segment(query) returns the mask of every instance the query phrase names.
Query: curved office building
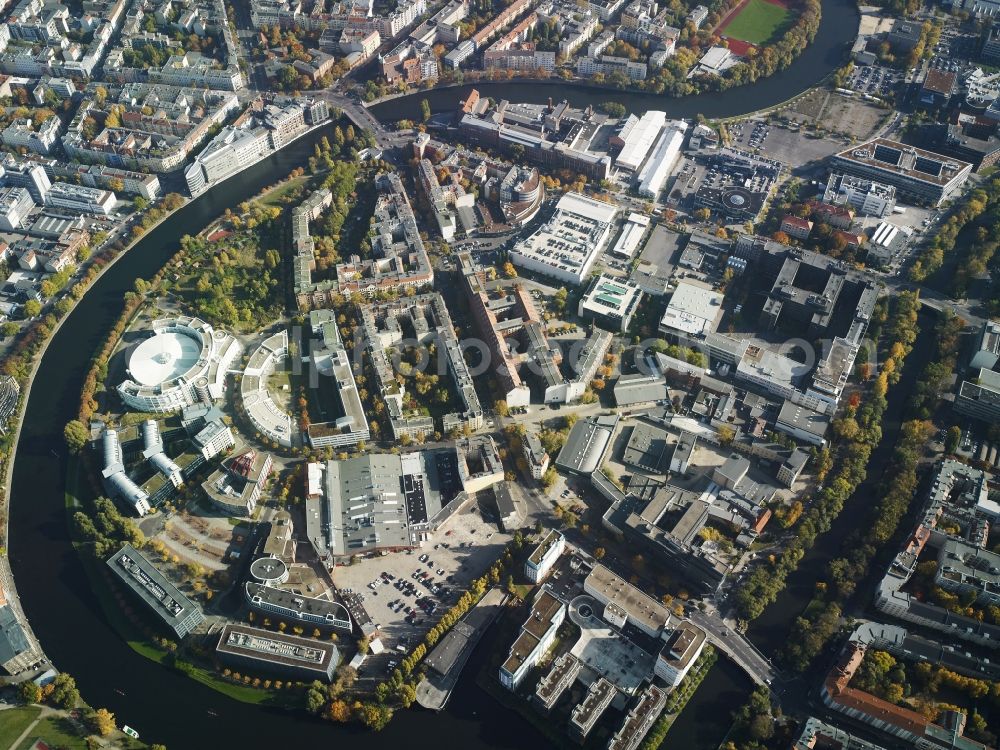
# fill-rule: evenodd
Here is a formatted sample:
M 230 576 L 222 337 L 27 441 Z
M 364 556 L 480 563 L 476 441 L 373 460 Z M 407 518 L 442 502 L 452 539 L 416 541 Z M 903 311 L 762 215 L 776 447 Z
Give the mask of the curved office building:
M 156 320 L 152 323 L 150 335 L 133 347 L 128 356 L 127 379 L 118 386 L 119 394 L 126 405 L 138 411 L 160 413 L 174 412 L 197 403 L 210 404 L 223 396 L 227 371 L 241 352 L 241 347 L 234 337 L 224 331 L 216 330 L 205 321 L 191 317 L 177 317 Z

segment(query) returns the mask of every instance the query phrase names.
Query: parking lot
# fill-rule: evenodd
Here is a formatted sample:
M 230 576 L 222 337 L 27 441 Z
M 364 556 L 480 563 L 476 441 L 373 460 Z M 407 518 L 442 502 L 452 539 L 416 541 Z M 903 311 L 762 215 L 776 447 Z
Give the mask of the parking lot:
M 351 589 L 362 594 L 367 613 L 378 626 L 384 654 L 371 656 L 361 668 L 362 676 L 380 678 L 393 669 L 399 661 L 461 596 L 471 581 L 483 574 L 499 556 L 511 536 L 499 531 L 487 503 L 482 509 L 473 500 L 465 510 L 453 517 L 419 549 L 362 560 L 334 571 L 334 580 L 339 589 Z
M 875 97 L 885 98 L 891 94 L 902 81 L 903 73 L 896 70 L 880 66 L 862 66 L 855 68 L 844 87 Z
M 797 128 L 788 128 L 778 124 L 770 125 L 761 120 L 749 120 L 732 126 L 734 146 L 758 153 L 764 156 L 778 161 L 790 168 L 794 174 L 801 175 L 807 172 L 810 165 L 820 162 L 845 147 L 844 141 L 838 138 L 820 137 Z

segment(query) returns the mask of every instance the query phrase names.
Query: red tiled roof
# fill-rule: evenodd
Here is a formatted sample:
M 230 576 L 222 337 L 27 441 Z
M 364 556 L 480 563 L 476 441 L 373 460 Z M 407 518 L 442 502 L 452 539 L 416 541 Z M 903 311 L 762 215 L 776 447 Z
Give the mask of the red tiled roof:
M 862 662 L 864 655 L 864 649 L 851 642 L 840 662 L 828 674 L 825 683 L 825 688 L 833 703 L 861 712 L 883 722 L 890 723 L 918 736 L 923 736 L 930 722 L 922 715 L 909 709 L 895 705 L 864 691 L 849 687 L 850 680 Z
M 804 229 L 811 229 L 811 223 L 807 220 L 791 215 L 786 215 L 782 220 L 782 226 L 791 226 Z

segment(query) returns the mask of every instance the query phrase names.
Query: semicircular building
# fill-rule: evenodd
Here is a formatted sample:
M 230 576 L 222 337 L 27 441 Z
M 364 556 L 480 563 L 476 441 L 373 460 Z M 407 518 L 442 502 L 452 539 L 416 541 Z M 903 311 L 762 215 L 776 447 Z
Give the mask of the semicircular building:
M 233 362 L 241 354 L 241 346 L 233 336 L 222 330 L 216 330 L 208 323 L 196 317 L 176 317 L 155 320 L 151 325 L 150 334 L 130 350 L 127 365 L 127 378 L 117 387 L 124 404 L 139 411 L 161 413 L 172 412 L 199 403 L 211 404 L 223 396 L 226 374 Z

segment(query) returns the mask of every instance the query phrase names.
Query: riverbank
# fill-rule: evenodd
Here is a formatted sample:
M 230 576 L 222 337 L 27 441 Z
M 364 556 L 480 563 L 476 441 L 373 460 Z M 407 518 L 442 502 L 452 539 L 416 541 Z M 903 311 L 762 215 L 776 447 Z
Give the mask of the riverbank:
M 103 264 L 88 284 L 82 295 L 68 312 L 57 319 L 54 327 L 32 359 L 32 367 L 22 386 L 14 419 L 15 428 L 10 437 L 11 452 L 4 462 L 3 471 L 2 497 L 6 512 L 0 515 L 0 581 L 4 593 L 28 639 L 40 652 L 45 663 L 55 666 L 35 634 L 31 621 L 24 612 L 9 558 L 13 471 L 16 460 L 25 415 L 37 372 L 50 345 L 66 321 L 75 311 L 83 296 L 130 250 L 149 232 L 153 231 L 186 205 L 186 201 L 166 213 Z M 99 256 L 95 255 L 81 265 L 81 270 L 92 267 L 96 264 Z M 53 298 L 49 303 L 54 307 L 57 298 Z M 71 294 L 68 289 L 62 293 L 67 296 Z
M 460 99 L 466 98 L 472 89 L 477 89 L 483 97 L 544 105 L 549 98 L 568 99 L 574 107 L 596 106 L 605 101 L 620 101 L 631 113 L 661 108 L 672 118 L 693 118 L 700 114 L 711 119 L 726 119 L 772 108 L 794 98 L 819 84 L 844 64 L 860 27 L 860 13 L 854 0 L 824 0 L 819 28 L 813 40 L 789 67 L 757 81 L 721 91 L 673 97 L 654 93 L 621 90 L 588 82 L 528 79 L 451 83 L 401 95 L 393 95 L 387 100 L 365 105 L 374 116 L 387 123 L 402 119 L 421 120 L 420 100 L 427 99 L 434 112 L 455 110 Z

